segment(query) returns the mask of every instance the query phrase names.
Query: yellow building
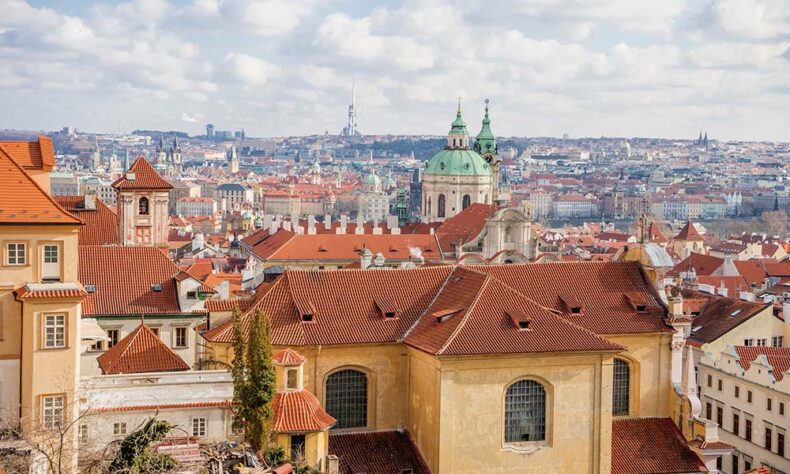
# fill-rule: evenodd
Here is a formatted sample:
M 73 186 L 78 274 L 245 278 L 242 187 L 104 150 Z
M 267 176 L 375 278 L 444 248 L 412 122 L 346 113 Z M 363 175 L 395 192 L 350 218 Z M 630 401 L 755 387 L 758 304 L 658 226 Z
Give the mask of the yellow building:
M 37 142 L 0 142 L 0 424 L 19 429 L 29 441 L 40 441 L 64 436 L 65 443 L 40 443 L 44 450 L 63 444 L 62 455 L 53 458 L 66 473 L 76 466 L 76 438 L 71 430 L 64 428 L 78 413 L 78 401 L 75 396 L 79 370 L 81 301 L 87 293 L 78 282 L 78 264 L 77 251 L 80 220 L 63 209 L 50 197 L 48 174 L 55 162 L 50 140 L 42 138 Z
M 438 473 L 491 472 L 610 472 L 613 468 L 613 451 L 628 440 L 612 438 L 614 419 L 667 419 L 678 409 L 669 370 L 681 348 L 672 345 L 676 332 L 666 321 L 666 309 L 637 263 L 565 263 L 463 267 L 443 266 L 401 270 L 349 270 L 334 272 L 288 271 L 246 312 L 260 310 L 271 318 L 274 345 L 278 349 L 293 348 L 307 359 L 300 366 L 304 389 L 313 393 L 336 423 L 330 431 L 328 450 L 309 460 L 314 467 L 330 466 L 338 454 L 341 472 L 376 472 L 374 452 L 362 459 L 349 450 L 350 439 L 371 444 L 371 451 L 388 449 L 382 438 L 405 445 L 414 444 L 413 466 L 399 465 L 398 469 Z M 226 320 L 205 332 L 206 358 L 227 362 L 232 360 L 233 329 Z M 706 470 L 696 454 L 689 452 L 683 470 Z M 289 450 L 289 437 L 279 436 L 277 441 Z

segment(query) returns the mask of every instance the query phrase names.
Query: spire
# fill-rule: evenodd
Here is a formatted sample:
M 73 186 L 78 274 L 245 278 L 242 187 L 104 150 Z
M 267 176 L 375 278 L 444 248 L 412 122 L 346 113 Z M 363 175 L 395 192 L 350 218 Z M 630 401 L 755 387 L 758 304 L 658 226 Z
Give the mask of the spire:
M 474 149 L 482 155 L 488 154 L 489 155 L 497 155 L 497 146 L 496 139 L 490 128 L 489 107 L 489 99 L 485 99 L 485 109 L 484 117 L 482 121 L 482 127 L 476 138 Z
M 463 121 L 461 113 L 460 95 L 458 99 L 457 114 L 455 119 L 451 124 L 451 129 L 448 135 L 448 148 L 464 149 L 468 149 L 468 133 L 465 122 Z

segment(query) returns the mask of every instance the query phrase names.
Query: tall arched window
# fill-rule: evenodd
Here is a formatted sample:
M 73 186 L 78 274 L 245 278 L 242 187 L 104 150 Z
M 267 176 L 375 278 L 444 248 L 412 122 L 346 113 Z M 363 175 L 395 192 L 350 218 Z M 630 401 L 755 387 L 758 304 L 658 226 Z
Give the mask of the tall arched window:
M 514 443 L 546 440 L 546 391 L 542 384 L 532 380 L 521 380 L 508 387 L 505 398 L 505 443 Z
M 616 416 L 619 415 L 628 415 L 630 406 L 630 366 L 626 360 L 615 358 L 613 369 L 613 383 L 612 414 Z
M 427 199 L 427 210 L 426 215 L 430 216 L 431 215 L 432 207 L 432 205 L 431 207 L 432 201 L 430 195 Z
M 139 198 L 138 209 L 138 213 L 141 215 L 148 215 L 149 213 L 149 202 L 148 198 L 144 197 Z
M 464 195 L 462 199 L 462 209 L 465 209 L 471 205 L 471 197 L 468 195 Z
M 438 197 L 438 210 L 437 217 L 445 217 L 446 198 L 444 194 L 440 194 Z
M 334 373 L 327 378 L 326 385 L 326 400 L 325 407 L 327 412 L 337 420 L 336 429 L 366 427 L 367 423 L 368 389 L 368 382 L 367 375 L 359 370 L 345 369 Z
M 510 225 L 506 225 L 504 235 L 504 240 L 506 243 L 510 243 L 514 241 L 513 240 L 512 229 Z

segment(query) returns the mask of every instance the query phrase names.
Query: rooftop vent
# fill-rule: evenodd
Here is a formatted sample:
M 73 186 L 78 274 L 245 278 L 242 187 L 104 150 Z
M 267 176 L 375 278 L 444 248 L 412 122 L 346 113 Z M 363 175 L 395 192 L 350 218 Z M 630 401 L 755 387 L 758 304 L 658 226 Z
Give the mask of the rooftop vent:
M 438 310 L 432 313 L 432 316 L 436 319 L 437 323 L 442 323 L 446 321 L 451 318 L 455 314 L 461 312 L 465 308 L 447 308 L 449 309 Z
M 314 318 L 316 313 L 316 309 L 311 301 L 295 301 L 302 322 L 314 322 Z
M 157 292 L 161 292 L 162 290 L 162 285 L 157 283 L 155 283 L 151 285 L 151 287 L 152 291 Z
M 559 296 L 563 303 L 566 307 L 568 312 L 572 314 L 581 314 L 583 309 L 582 303 L 571 295 L 567 294 L 560 294 Z

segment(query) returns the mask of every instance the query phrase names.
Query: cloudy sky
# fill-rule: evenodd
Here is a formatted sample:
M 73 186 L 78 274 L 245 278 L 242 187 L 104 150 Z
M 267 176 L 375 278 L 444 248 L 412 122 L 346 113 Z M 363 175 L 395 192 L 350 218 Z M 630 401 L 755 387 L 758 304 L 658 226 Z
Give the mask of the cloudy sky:
M 790 0 L 413 0 L 377 3 L 359 0 L 220 0 L 42 1 L 0 0 L 0 128 L 55 130 L 67 124 L 88 131 L 110 132 L 138 129 L 175 129 L 194 134 L 210 121 L 220 129 L 246 129 L 251 136 L 273 136 L 336 133 L 343 127 L 352 79 L 357 81 L 358 122 L 363 133 L 409 133 L 444 134 L 453 118 L 456 97 L 462 96 L 466 122 L 476 134 L 485 97 L 490 98 L 494 132 L 503 136 L 617 136 L 694 137 L 701 129 L 720 139 L 764 139 L 790 141 Z

